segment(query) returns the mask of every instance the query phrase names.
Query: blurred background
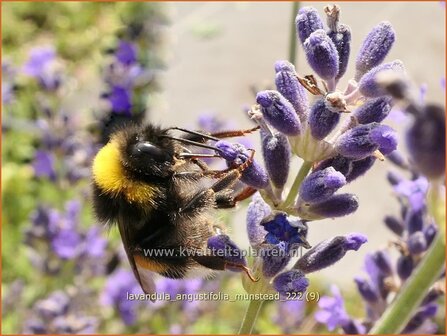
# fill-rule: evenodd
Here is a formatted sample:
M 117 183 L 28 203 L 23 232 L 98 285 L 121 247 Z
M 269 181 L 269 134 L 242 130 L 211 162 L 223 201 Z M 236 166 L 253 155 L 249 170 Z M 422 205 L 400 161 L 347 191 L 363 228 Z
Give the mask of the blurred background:
M 109 126 L 123 119 L 145 120 L 165 126 L 173 125 L 212 130 L 250 127 L 251 123 L 244 110 L 254 103 L 254 90 L 274 87 L 274 62 L 288 57 L 292 18 L 292 2 L 114 3 L 2 3 L 2 333 L 88 333 L 231 333 L 237 330 L 247 302 L 134 302 L 126 300 L 125 292 L 136 292 L 138 287 L 127 265 L 116 229 L 106 233 L 93 217 L 90 206 L 89 169 L 92 157 L 107 137 Z M 416 86 L 426 90 L 426 99 L 444 105 L 445 93 L 445 9 L 440 2 L 415 2 L 350 3 L 341 3 L 341 21 L 352 28 L 351 64 L 366 34 L 380 21 L 390 21 L 396 32 L 396 42 L 386 60 L 401 59 Z M 323 239 L 355 231 L 367 234 L 369 241 L 359 253 L 351 253 L 335 266 L 311 276 L 313 289 L 325 293 L 329 283 L 337 282 L 347 297 L 348 310 L 360 317 L 359 302 L 352 277 L 361 272 L 365 253 L 387 245 L 391 236 L 382 224 L 384 215 L 396 213 L 399 208 L 385 177 L 390 164 L 378 162 L 366 177 L 354 182 L 343 190 L 359 195 L 360 209 L 350 217 L 311 222 L 308 240 L 313 244 Z M 264 333 L 307 333 L 320 331 L 312 317 L 315 301 L 294 307 L 282 307 L 276 303 L 268 303 L 262 312 L 257 328 Z M 160 291 L 172 293 L 194 293 L 200 291 L 243 293 L 239 275 L 225 272 L 212 280 L 175 281 L 159 279 L 157 285 Z M 232 238 L 242 246 L 248 246 L 245 230 L 245 203 L 237 209 L 220 213 L 221 219 L 229 224 Z M 408 120 L 398 111 L 393 112 L 387 123 L 401 132 Z M 312 74 L 298 45 L 296 68 L 300 75 Z M 355 71 L 351 65 L 339 85 L 343 89 Z M 300 6 L 313 5 L 323 15 L 324 3 L 301 2 Z M 284 318 L 285 309 L 291 309 L 293 317 L 290 321 Z M 289 175 L 294 176 L 300 165 L 298 160 Z M 251 135 L 250 139 L 258 149 L 257 135 Z

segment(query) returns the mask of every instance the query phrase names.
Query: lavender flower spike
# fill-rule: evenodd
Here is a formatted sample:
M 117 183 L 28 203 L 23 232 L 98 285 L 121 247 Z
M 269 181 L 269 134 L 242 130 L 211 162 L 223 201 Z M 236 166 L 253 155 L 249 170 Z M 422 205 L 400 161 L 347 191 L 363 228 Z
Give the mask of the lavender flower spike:
M 367 100 L 364 104 L 357 108 L 353 112 L 353 116 L 357 118 L 358 123 L 362 124 L 366 124 L 374 122 L 380 122 L 384 120 L 388 115 L 391 110 L 391 98 L 386 96 L 378 97 L 379 98 L 371 99 Z
M 379 150 L 384 154 L 388 154 L 397 148 L 397 138 L 394 130 L 388 126 L 375 123 L 371 123 L 366 125 L 360 125 L 349 130 L 341 135 L 336 141 L 335 146 L 338 153 L 346 157 L 359 160 L 371 155 L 377 150 Z
M 340 188 L 346 184 L 346 180 L 343 174 L 337 171 L 332 167 L 327 168 L 310 174 L 302 183 L 299 192 L 299 196 L 304 202 L 313 203 L 317 203 L 326 200 L 331 196 Z
M 355 78 L 357 81 L 367 72 L 374 67 L 378 65 L 383 61 L 390 50 L 395 40 L 395 33 L 390 23 L 388 22 L 381 22 L 380 24 L 373 28 L 373 30 L 368 34 L 363 43 L 358 54 L 356 62 L 356 74 Z
M 404 71 L 404 67 L 402 61 L 396 60 L 389 63 L 382 64 L 377 66 L 373 68 L 360 78 L 359 85 L 358 85 L 360 93 L 366 97 L 373 98 L 386 95 L 386 91 L 377 81 L 377 75 L 382 72 L 391 71 L 403 73 Z
M 323 29 L 319 29 L 311 34 L 304 43 L 304 48 L 307 60 L 312 69 L 323 79 L 327 80 L 331 80 L 335 78 L 339 71 L 339 58 L 337 50 L 333 42 L 332 41 Z
M 279 189 L 283 188 L 287 181 L 290 166 L 291 152 L 290 146 L 287 138 L 284 134 L 280 133 L 269 134 L 261 129 L 262 148 L 263 156 L 266 169 L 271 180 L 274 186 Z
M 323 29 L 323 23 L 316 9 L 312 7 L 302 7 L 299 11 L 295 21 L 296 26 L 297 34 L 302 44 L 304 44 L 305 40 L 315 31 L 319 29 Z
M 286 61 L 277 61 L 275 64 L 276 75 L 275 78 L 275 82 L 277 90 L 291 103 L 299 117 L 302 122 L 306 117 L 309 103 L 308 102 L 306 91 L 303 86 L 299 83 L 295 69 L 294 65 Z
M 280 132 L 290 136 L 294 136 L 300 134 L 301 130 L 301 123 L 291 103 L 278 92 L 270 90 L 258 92 L 256 99 L 257 103 L 261 105 L 261 111 L 266 121 Z
M 304 273 L 309 273 L 321 270 L 332 265 L 341 259 L 349 250 L 353 250 L 357 251 L 367 240 L 366 236 L 358 233 L 352 233 L 345 236 L 337 236 L 331 239 L 323 241 L 311 249 L 298 260 L 293 268 L 300 270 Z
M 300 293 L 305 292 L 309 284 L 308 280 L 301 271 L 297 270 L 291 270 L 280 274 L 274 278 L 273 283 L 274 288 L 281 294 L 285 295 L 288 293 Z
M 321 97 L 321 99 L 316 100 L 314 104 L 311 108 L 309 116 L 309 125 L 312 136 L 316 139 L 321 140 L 325 138 L 337 125 L 340 119 L 340 114 L 332 111 L 326 106 L 325 99 Z

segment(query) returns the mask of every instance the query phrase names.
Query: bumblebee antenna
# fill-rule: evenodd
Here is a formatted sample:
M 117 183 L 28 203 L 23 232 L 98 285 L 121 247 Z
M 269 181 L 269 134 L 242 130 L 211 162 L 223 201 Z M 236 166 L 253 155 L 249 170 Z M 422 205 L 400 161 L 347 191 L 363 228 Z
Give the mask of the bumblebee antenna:
M 221 149 L 211 146 L 201 143 L 186 139 L 173 137 L 166 135 L 161 135 L 160 137 L 169 139 L 177 141 L 191 145 L 204 148 L 210 149 L 218 152 L 222 154 L 223 154 L 223 151 Z
M 176 130 L 183 131 L 183 132 L 199 136 L 204 138 L 207 139 L 215 141 L 219 141 L 220 139 L 216 137 L 210 135 L 199 132 L 186 129 L 178 127 L 171 127 L 165 130 Z

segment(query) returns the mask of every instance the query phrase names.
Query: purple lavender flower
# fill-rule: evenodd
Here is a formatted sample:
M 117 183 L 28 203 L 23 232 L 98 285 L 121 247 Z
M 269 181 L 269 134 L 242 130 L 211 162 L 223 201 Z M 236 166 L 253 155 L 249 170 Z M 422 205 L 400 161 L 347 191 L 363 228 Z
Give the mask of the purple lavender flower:
M 333 42 L 332 41 L 323 29 L 319 29 L 310 34 L 304 43 L 304 48 L 307 60 L 312 69 L 322 78 L 326 80 L 330 80 L 335 78 L 339 71 L 339 58 L 337 50 Z
M 32 165 L 36 176 L 39 177 L 46 177 L 52 180 L 56 180 L 55 161 L 54 155 L 50 152 L 42 150 L 36 150 L 35 157 Z
M 309 284 L 308 280 L 301 271 L 297 270 L 291 270 L 280 274 L 274 278 L 273 283 L 274 288 L 282 295 L 286 295 L 289 293 L 300 293 L 305 292 Z
M 276 72 L 275 81 L 277 90 L 291 103 L 299 117 L 302 123 L 305 119 L 307 114 L 308 106 L 309 105 L 307 96 L 306 91 L 303 86 L 299 83 L 295 69 L 295 67 L 290 63 L 286 61 L 277 61 L 275 64 L 275 68 Z
M 307 226 L 304 222 L 292 217 L 287 216 L 287 214 L 282 212 L 273 212 L 269 217 L 264 218 L 261 224 L 268 233 L 265 237 L 265 241 L 270 244 L 278 244 L 281 242 L 286 242 L 290 244 L 290 248 L 293 249 L 295 244 L 299 246 L 310 247 L 305 239 L 307 234 Z
M 120 41 L 118 45 L 117 49 L 115 52 L 115 56 L 119 62 L 127 66 L 134 64 L 137 60 L 137 51 L 135 46 L 133 43 L 126 41 Z
M 271 181 L 276 188 L 281 189 L 283 188 L 287 181 L 290 166 L 291 152 L 289 143 L 287 137 L 280 133 L 276 133 L 270 134 L 261 130 L 262 148 L 263 155 L 265 166 Z
M 375 123 L 371 123 L 366 125 L 360 125 L 349 130 L 342 134 L 337 140 L 335 145 L 337 152 L 346 157 L 359 160 L 359 159 L 363 159 L 373 154 L 375 150 L 379 150 L 384 154 L 388 154 L 397 148 L 397 138 L 393 129 L 388 126 Z
M 303 45 L 307 38 L 314 32 L 319 29 L 323 29 L 323 23 L 316 9 L 312 7 L 302 7 L 299 11 L 295 21 L 297 33 L 300 40 Z
M 308 176 L 302 183 L 300 187 L 299 193 L 299 197 L 305 202 L 312 203 L 318 203 L 324 201 L 328 199 L 340 188 L 346 184 L 346 180 L 343 174 L 337 171 L 332 167 L 330 167 L 323 170 L 316 171 Z
M 367 36 L 364 41 L 357 56 L 356 65 L 356 80 L 359 80 L 362 76 L 364 74 L 374 67 L 380 64 L 384 60 L 391 48 L 395 40 L 395 33 L 390 23 L 388 22 L 382 22 L 374 28 Z
M 332 265 L 341 259 L 349 250 L 353 250 L 357 251 L 361 245 L 367 242 L 366 236 L 356 233 L 352 233 L 345 236 L 338 236 L 328 240 L 323 241 L 312 248 L 297 261 L 294 267 L 295 268 L 307 274 L 313 272 L 323 269 Z
M 26 75 L 33 77 L 37 79 L 42 88 L 50 91 L 58 89 L 61 83 L 61 75 L 57 72 L 55 64 L 56 64 L 56 53 L 53 47 L 49 46 L 43 47 L 37 47 L 33 48 L 30 52 L 28 61 L 24 64 L 23 71 Z
M 28 76 L 37 77 L 41 76 L 46 67 L 52 62 L 56 59 L 56 52 L 54 48 L 50 46 L 43 46 L 41 47 L 36 47 L 30 50 L 29 55 L 29 59 L 25 64 L 23 68 L 23 72 Z
M 409 252 L 413 255 L 417 255 L 422 253 L 426 251 L 427 247 L 427 242 L 424 234 L 422 231 L 418 231 L 411 234 L 408 238 L 407 244 L 408 246 Z
M 377 78 L 378 74 L 387 71 L 392 71 L 398 73 L 404 73 L 404 68 L 403 64 L 400 60 L 396 60 L 389 63 L 382 64 L 375 67 L 368 71 L 360 80 L 358 85 L 360 93 L 364 95 L 365 97 L 374 98 L 386 95 L 385 89 L 377 82 Z
M 311 108 L 309 115 L 309 125 L 311 132 L 312 136 L 316 139 L 320 140 L 325 138 L 337 125 L 340 119 L 340 113 L 334 112 L 327 107 L 324 97 L 315 101 Z
M 261 111 L 266 121 L 280 132 L 290 136 L 297 135 L 301 132 L 301 124 L 296 112 L 290 102 L 277 91 L 268 90 L 266 91 L 262 91 L 257 94 L 256 99 L 257 103 L 261 106 Z
M 107 94 L 107 99 L 111 105 L 111 107 L 114 113 L 123 114 L 129 116 L 131 115 L 132 102 L 131 101 L 131 95 L 128 89 L 116 86 L 112 88 L 111 92 Z
M 83 315 L 79 312 L 75 312 L 76 307 L 72 303 L 74 299 L 62 291 L 55 291 L 46 298 L 36 302 L 32 309 L 32 317 L 24 322 L 24 326 L 23 333 L 30 333 L 59 334 L 95 333 L 98 323 L 97 319 L 93 317 Z
M 355 277 L 354 280 L 357 286 L 359 292 L 362 296 L 365 301 L 373 303 L 379 301 L 379 297 L 377 293 L 375 291 L 373 287 L 368 280 L 365 279 L 360 277 Z
M 344 325 L 348 323 L 350 319 L 344 308 L 344 302 L 340 292 L 337 286 L 333 285 L 331 287 L 332 297 L 326 296 L 321 297 L 318 303 L 320 310 L 315 314 L 315 318 L 318 322 L 326 325 L 329 331 L 332 331 L 339 326 Z
M 58 231 L 52 240 L 52 247 L 54 251 L 60 258 L 65 259 L 71 259 L 75 258 L 79 255 L 80 251 L 81 243 L 81 238 L 77 232 L 70 228 L 62 229 Z
M 104 305 L 110 305 L 116 307 L 119 313 L 121 318 L 126 325 L 132 325 L 136 323 L 137 319 L 136 310 L 139 301 L 128 300 L 127 295 L 128 293 L 135 294 L 142 294 L 141 289 L 132 272 L 123 269 L 119 269 L 109 276 L 101 296 L 101 303 Z

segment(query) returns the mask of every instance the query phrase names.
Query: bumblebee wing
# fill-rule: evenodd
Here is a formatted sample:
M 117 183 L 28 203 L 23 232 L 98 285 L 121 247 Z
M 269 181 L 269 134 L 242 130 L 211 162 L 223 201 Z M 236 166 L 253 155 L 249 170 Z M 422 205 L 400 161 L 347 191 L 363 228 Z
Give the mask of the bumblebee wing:
M 129 234 L 124 221 L 122 217 L 118 222 L 119 231 L 121 236 L 124 247 L 130 264 L 132 268 L 134 274 L 145 294 L 154 294 L 156 291 L 156 286 L 153 277 L 154 273 L 140 266 L 138 266 L 135 260 L 134 254 L 131 250 L 130 245 Z

